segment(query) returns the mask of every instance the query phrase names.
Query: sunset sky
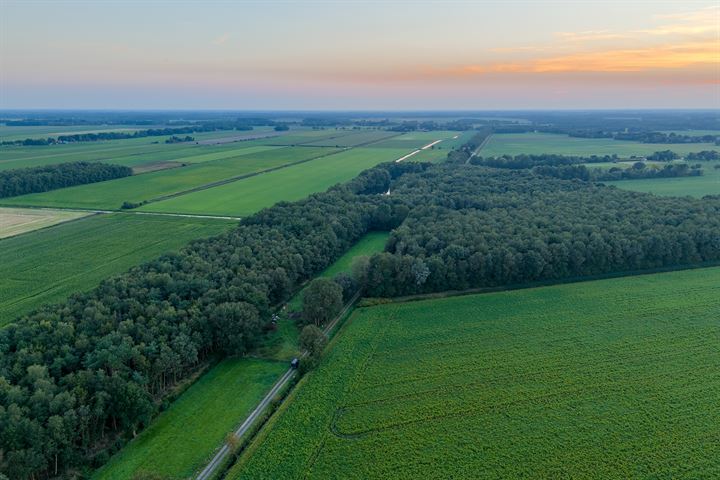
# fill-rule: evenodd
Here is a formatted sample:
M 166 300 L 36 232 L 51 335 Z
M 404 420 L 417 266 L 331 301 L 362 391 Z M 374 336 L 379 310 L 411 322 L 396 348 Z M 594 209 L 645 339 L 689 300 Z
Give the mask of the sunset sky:
M 0 108 L 229 109 L 458 109 L 583 108 L 720 108 L 720 1 L 422 1 L 278 1 L 64 1 L 0 0 Z

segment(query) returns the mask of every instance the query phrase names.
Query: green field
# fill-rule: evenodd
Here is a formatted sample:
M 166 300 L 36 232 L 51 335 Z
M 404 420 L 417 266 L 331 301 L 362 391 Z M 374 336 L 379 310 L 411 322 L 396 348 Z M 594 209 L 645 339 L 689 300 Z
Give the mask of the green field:
M 0 208 L 0 239 L 5 238 L 51 226 L 88 215 L 88 213 L 84 212 L 61 210 L 39 209 Z
M 233 221 L 130 214 L 110 214 L 93 216 L 18 236 L 0 240 L 0 279 L 0 326 L 7 324 L 18 316 L 48 303 L 59 302 L 71 294 L 89 289 L 99 284 L 101 280 L 122 272 L 144 261 L 153 259 L 163 253 L 181 248 L 193 239 L 215 235 L 237 224 Z
M 687 196 L 702 197 L 706 195 L 720 195 L 720 170 L 713 167 L 720 164 L 720 162 L 701 162 L 704 174 L 698 177 L 687 177 L 665 178 L 633 180 L 627 180 L 604 183 L 624 189 L 656 194 L 666 196 Z
M 404 134 L 374 143 L 371 147 L 378 148 L 399 148 L 407 150 L 406 154 L 413 150 L 421 148 L 437 140 L 449 141 L 456 135 L 460 133 L 456 131 L 449 131 L 437 130 L 439 131 L 417 132 L 412 132 Z
M 279 360 L 289 360 L 298 355 L 297 339 L 299 333 L 295 321 L 287 315 L 291 312 L 298 312 L 302 310 L 303 289 L 293 296 L 287 304 L 287 308 L 280 315 L 277 331 L 264 342 L 263 346 L 259 348 L 256 354 L 261 357 Z M 369 232 L 364 236 L 341 257 L 317 276 L 323 278 L 331 278 L 342 272 L 350 273 L 352 264 L 356 257 L 375 253 L 383 251 L 390 232 Z
M 216 448 L 222 444 L 227 434 L 235 429 L 239 420 L 247 416 L 279 377 L 288 368 L 287 363 L 255 359 L 227 359 L 216 366 L 196 382 L 152 422 L 150 426 L 118 453 L 102 468 L 93 475 L 94 480 L 131 479 L 140 474 L 154 474 L 160 478 L 183 479 L 190 478 L 208 462 Z
M 292 201 L 301 199 L 313 193 L 325 190 L 334 185 L 351 179 L 363 170 L 383 162 L 392 161 L 407 153 L 405 149 L 389 148 L 385 149 L 361 147 L 345 151 L 308 162 L 209 189 L 199 191 L 143 206 L 140 211 L 241 216 L 250 214 L 281 201 Z M 295 147 L 302 150 L 311 150 L 311 147 Z
M 228 479 L 535 478 L 720 478 L 720 442 L 716 442 L 720 420 L 720 323 L 720 268 L 708 268 L 504 292 L 394 304 L 356 310 L 318 369 L 306 376 L 229 474 Z
M 127 177 L 109 181 L 83 185 L 47 192 L 25 195 L 2 200 L 3 205 L 42 206 L 101 209 L 119 209 L 125 200 L 136 203 L 193 189 L 203 185 L 283 165 L 332 153 L 339 150 L 327 148 L 289 147 L 275 149 L 248 154 L 240 154 L 234 157 L 202 162 L 188 166 Z
M 522 133 L 520 134 L 493 134 L 488 142 L 478 154 L 484 157 L 508 155 L 553 153 L 568 155 L 611 155 L 616 154 L 620 157 L 641 156 L 669 149 L 681 154 L 719 148 L 713 144 L 649 144 L 609 139 L 598 139 L 576 138 L 565 135 L 545 133 Z
M 101 126 L 83 125 L 61 126 L 14 126 L 0 125 L 0 141 L 7 141 L 24 140 L 28 138 L 41 138 L 56 137 L 62 135 L 92 133 L 115 132 L 130 132 L 143 129 L 154 128 L 147 126 L 139 127 L 135 125 L 109 125 Z

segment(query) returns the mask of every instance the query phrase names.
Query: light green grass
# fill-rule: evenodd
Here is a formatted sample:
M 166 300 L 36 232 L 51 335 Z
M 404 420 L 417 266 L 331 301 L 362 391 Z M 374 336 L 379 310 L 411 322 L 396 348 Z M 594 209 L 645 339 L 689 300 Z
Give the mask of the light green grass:
M 334 152 L 336 149 L 296 147 L 294 148 L 280 148 L 252 154 L 240 154 L 234 157 L 200 163 L 178 168 L 142 174 L 109 181 L 73 187 L 47 192 L 4 199 L 1 203 L 6 205 L 63 207 L 101 209 L 119 209 L 125 201 L 137 203 L 193 189 L 197 187 L 237 176 L 243 175 Z M 199 213 L 206 213 L 200 209 Z
M 255 354 L 264 358 L 270 358 L 278 360 L 289 360 L 298 355 L 298 338 L 299 332 L 294 320 L 289 317 L 288 313 L 301 311 L 304 288 L 290 299 L 285 309 L 281 312 L 278 324 L 278 329 L 272 333 Z M 353 261 L 359 256 L 368 255 L 383 251 L 387 240 L 389 236 L 389 232 L 369 232 L 364 236 L 334 263 L 323 271 L 318 277 L 323 278 L 331 278 L 341 272 L 350 273 Z
M 95 480 L 123 480 L 130 479 L 139 474 L 156 474 L 161 478 L 182 479 L 192 478 L 209 460 L 216 448 L 223 444 L 226 435 L 237 427 L 238 422 L 248 415 L 287 367 L 286 363 L 255 359 L 228 359 L 220 363 L 202 377 L 183 394 L 145 430 L 91 477 Z
M 123 272 L 133 266 L 156 257 L 163 253 L 179 249 L 193 239 L 212 236 L 232 227 L 236 222 L 221 220 L 126 214 L 97 215 L 18 236 L 0 240 L 0 308 L 0 326 L 7 324 L 19 316 L 43 305 L 64 300 L 68 295 L 93 288 L 107 277 Z
M 439 131 L 419 132 L 411 132 L 372 144 L 370 147 L 379 148 L 401 148 L 410 151 L 421 148 L 437 140 L 449 141 L 461 132 L 451 131 L 437 130 Z M 437 145 L 442 145 L 442 141 L 441 143 Z
M 611 155 L 616 154 L 620 157 L 626 158 L 634 155 L 639 156 L 652 154 L 657 151 L 670 150 L 680 154 L 717 149 L 714 144 L 649 144 L 609 139 L 599 139 L 577 138 L 559 134 L 539 133 L 523 133 L 519 134 L 493 134 L 489 141 L 478 154 L 484 157 L 508 155 L 553 153 L 567 155 Z
M 61 135 L 113 132 L 131 132 L 153 127 L 130 125 L 95 126 L 87 125 L 59 126 L 14 126 L 0 125 L 0 141 L 9 141 L 24 140 L 28 138 L 37 139 L 50 137 L 55 138 Z
M 702 166 L 704 175 L 696 177 L 686 177 L 664 178 L 632 180 L 626 180 L 611 182 L 604 182 L 608 185 L 613 185 L 622 189 L 651 193 L 664 196 L 685 196 L 702 197 L 706 195 L 720 195 L 720 169 L 715 169 L 714 165 L 720 165 L 720 162 L 699 162 Z
M 70 211 L 62 210 L 40 209 L 0 208 L 0 239 L 5 238 L 51 226 L 88 215 L 87 212 Z
M 716 339 L 720 338 L 720 268 L 703 269 L 407 303 L 357 309 L 318 369 L 308 374 L 226 478 L 230 479 L 539 478 L 716 478 L 720 476 L 720 443 L 715 441 L 720 423 L 720 350 Z
M 323 191 L 338 183 L 350 180 L 363 170 L 384 162 L 395 160 L 405 154 L 406 150 L 369 148 L 362 147 L 346 151 L 298 165 L 208 189 L 145 205 L 139 209 L 145 211 L 159 212 L 245 216 L 281 201 L 292 201 L 301 199 L 313 193 Z M 302 150 L 307 150 L 311 147 L 295 147 Z

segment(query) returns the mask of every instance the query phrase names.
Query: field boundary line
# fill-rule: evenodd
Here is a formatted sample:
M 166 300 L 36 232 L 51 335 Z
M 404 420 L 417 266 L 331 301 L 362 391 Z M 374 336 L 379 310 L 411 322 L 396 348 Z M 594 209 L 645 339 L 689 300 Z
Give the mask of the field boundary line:
M 262 414 L 275 397 L 288 383 L 295 376 L 297 370 L 290 367 L 278 380 L 260 402 L 233 433 L 234 438 L 239 439 L 249 431 L 255 422 Z M 213 478 L 219 466 L 223 465 L 228 455 L 232 453 L 227 442 L 224 442 L 222 446 L 213 457 L 210 461 L 197 476 L 195 480 L 207 480 Z M 335 327 L 346 315 L 355 304 L 360 297 L 360 291 L 358 291 L 347 303 L 339 314 L 329 323 L 323 329 L 323 333 L 329 336 Z M 303 351 L 299 358 L 303 358 L 308 355 L 308 351 Z M 249 444 L 252 440 L 252 437 L 247 440 Z
M 698 269 L 720 267 L 720 261 L 713 261 L 697 264 L 666 267 L 659 267 L 650 269 L 615 272 L 582 277 L 573 277 L 569 278 L 509 285 L 498 287 L 484 287 L 462 290 L 454 290 L 397 297 L 366 297 L 368 304 L 358 304 L 355 308 L 369 308 L 384 305 L 455 297 L 479 294 L 504 292 L 569 284 L 581 283 L 601 280 L 675 272 Z
M 465 163 L 469 164 L 471 159 L 475 156 L 486 146 L 493 134 L 494 133 L 489 133 L 485 138 L 481 144 L 474 150 L 468 158 Z

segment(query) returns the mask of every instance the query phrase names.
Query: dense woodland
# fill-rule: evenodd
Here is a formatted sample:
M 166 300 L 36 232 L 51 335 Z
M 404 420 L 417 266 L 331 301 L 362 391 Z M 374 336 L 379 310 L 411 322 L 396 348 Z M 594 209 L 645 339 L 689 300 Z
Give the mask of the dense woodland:
M 14 479 L 45 478 L 83 466 L 98 466 L 108 459 L 108 450 L 120 445 L 120 438 L 134 435 L 158 411 L 158 405 L 174 386 L 214 355 L 243 354 L 251 348 L 270 319 L 271 309 L 286 301 L 299 285 L 327 267 L 370 229 L 392 229 L 401 223 L 408 211 L 380 195 L 367 195 L 386 191 L 392 175 L 418 168 L 410 163 L 368 172 L 346 185 L 296 203 L 281 203 L 244 220 L 239 227 L 221 236 L 193 243 L 180 253 L 165 256 L 104 282 L 92 292 L 75 295 L 63 304 L 49 306 L 18 320 L 0 331 L 0 471 Z
M 489 169 L 484 167 L 443 165 L 429 168 L 425 172 L 405 175 L 392 188 L 392 195 L 404 199 L 412 209 L 408 217 L 390 236 L 387 252 L 372 255 L 367 267 L 365 289 L 372 296 L 392 296 L 513 284 L 716 261 L 720 260 L 720 199 L 708 197 L 701 199 L 657 197 L 576 180 L 561 180 L 537 175 L 528 170 Z
M 125 166 L 95 162 L 72 162 L 66 163 L 19 169 L 0 171 L 0 198 L 4 198 L 31 193 L 42 192 L 78 185 L 91 183 L 120 178 L 132 175 L 132 168 Z
M 447 164 L 389 163 L 370 169 L 350 182 L 298 202 L 283 202 L 241 221 L 238 227 L 220 236 L 195 242 L 177 254 L 167 255 L 102 283 L 96 290 L 74 296 L 62 304 L 44 307 L 0 330 L 0 471 L 14 479 L 46 478 L 103 464 L 111 452 L 149 423 L 173 388 L 213 357 L 247 353 L 255 345 L 274 310 L 288 300 L 304 282 L 319 273 L 370 230 L 393 230 L 386 251 L 357 262 L 352 282 L 377 297 L 521 283 L 641 269 L 694 264 L 720 260 L 720 198 L 665 198 L 623 191 L 577 179 L 563 180 L 539 175 L 528 169 L 489 168 L 465 163 L 486 133 L 480 132 L 466 146 L 450 153 Z

